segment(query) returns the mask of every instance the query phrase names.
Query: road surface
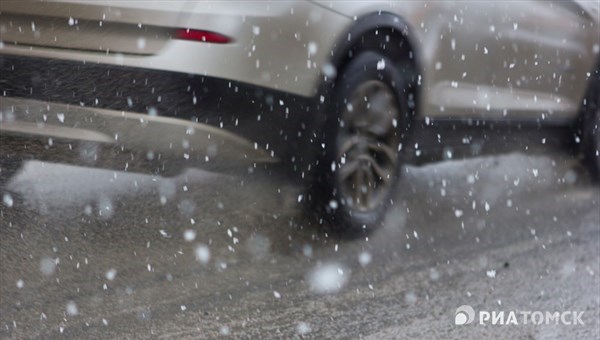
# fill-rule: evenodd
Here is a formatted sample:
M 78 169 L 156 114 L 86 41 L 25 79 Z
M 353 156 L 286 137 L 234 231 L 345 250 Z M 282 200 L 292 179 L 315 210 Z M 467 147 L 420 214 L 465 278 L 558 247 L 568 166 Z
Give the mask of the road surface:
M 356 240 L 340 239 L 323 233 L 314 217 L 302 212 L 302 189 L 280 180 L 265 178 L 246 179 L 190 170 L 173 179 L 31 161 L 2 191 L 3 201 L 0 205 L 0 338 L 191 338 L 395 338 L 524 338 L 529 339 L 600 338 L 600 190 L 572 158 L 556 152 L 534 156 L 513 153 L 407 168 L 394 205 L 383 230 Z M 480 325 L 477 321 L 467 325 L 455 325 L 455 310 L 462 305 L 470 305 L 477 311 L 580 311 L 583 325 Z

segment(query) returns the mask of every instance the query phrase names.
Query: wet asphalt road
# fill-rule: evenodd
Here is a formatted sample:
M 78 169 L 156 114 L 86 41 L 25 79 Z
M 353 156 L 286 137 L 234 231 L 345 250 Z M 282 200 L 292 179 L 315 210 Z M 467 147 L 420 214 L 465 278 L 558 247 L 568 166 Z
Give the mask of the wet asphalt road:
M 408 168 L 385 228 L 367 238 L 347 241 L 328 236 L 318 229 L 314 219 L 303 214 L 297 198 L 302 189 L 276 179 L 229 177 L 193 170 L 170 179 L 103 170 L 30 162 L 4 189 L 0 211 L 0 338 L 211 338 L 219 336 L 237 338 L 452 338 L 504 338 L 527 339 L 600 338 L 600 191 L 572 158 L 556 152 L 533 156 L 514 154 L 454 161 Z M 453 321 L 456 307 L 467 304 L 478 310 L 583 311 L 583 325 L 456 326 Z

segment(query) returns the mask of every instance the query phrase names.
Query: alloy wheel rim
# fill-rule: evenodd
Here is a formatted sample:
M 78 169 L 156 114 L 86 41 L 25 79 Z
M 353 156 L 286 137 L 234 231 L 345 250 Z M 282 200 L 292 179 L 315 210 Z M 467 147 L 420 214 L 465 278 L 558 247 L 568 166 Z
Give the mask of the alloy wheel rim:
M 361 84 L 351 93 L 341 114 L 340 129 L 337 140 L 338 145 L 337 164 L 338 168 L 337 177 L 344 203 L 354 210 L 362 212 L 370 211 L 376 208 L 387 198 L 395 179 L 398 160 L 398 153 L 399 137 L 397 130 L 400 112 L 395 94 L 389 86 L 378 80 L 371 80 Z

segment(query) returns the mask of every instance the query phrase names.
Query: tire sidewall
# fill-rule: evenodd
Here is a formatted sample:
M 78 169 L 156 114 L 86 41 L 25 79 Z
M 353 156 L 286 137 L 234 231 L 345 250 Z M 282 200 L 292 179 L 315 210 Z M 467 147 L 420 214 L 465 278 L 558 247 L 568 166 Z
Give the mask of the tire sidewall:
M 600 155 L 597 155 L 597 151 L 600 147 L 600 60 L 590 81 L 588 90 L 586 94 L 585 104 L 582 109 L 581 127 L 582 139 L 582 151 L 584 160 L 591 174 L 595 180 L 600 180 Z

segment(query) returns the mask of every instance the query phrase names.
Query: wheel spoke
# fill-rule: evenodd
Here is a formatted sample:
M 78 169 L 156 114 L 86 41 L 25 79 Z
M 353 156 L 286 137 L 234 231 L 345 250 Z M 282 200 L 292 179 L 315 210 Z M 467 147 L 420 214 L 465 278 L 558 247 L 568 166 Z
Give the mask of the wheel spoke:
M 387 182 L 391 179 L 391 172 L 387 170 L 382 167 L 374 160 L 372 156 L 369 155 L 371 162 L 370 164 L 374 172 L 374 174 L 378 176 L 382 181 Z
M 389 145 L 379 142 L 372 142 L 368 143 L 369 150 L 370 149 L 376 152 L 381 153 L 387 157 L 389 161 L 393 164 L 395 164 L 397 156 L 396 151 L 389 146 Z
M 352 160 L 341 166 L 338 171 L 339 171 L 339 176 L 342 181 L 345 180 L 354 173 L 356 172 L 359 167 L 360 163 L 357 159 L 352 159 Z
M 375 176 L 371 167 L 365 171 L 366 178 L 366 182 L 365 186 L 366 190 L 363 192 L 365 204 L 366 205 L 368 206 L 372 201 L 372 196 L 377 188 L 375 187 L 376 183 Z
M 364 181 L 364 173 L 360 166 L 354 174 L 354 195 L 353 199 L 355 204 L 362 204 L 362 199 L 361 201 L 362 193 L 362 189 Z
M 346 154 L 348 154 L 351 149 L 355 146 L 360 143 L 361 139 L 358 135 L 352 135 L 354 136 L 347 137 L 341 144 L 339 148 L 338 154 L 340 157 Z

